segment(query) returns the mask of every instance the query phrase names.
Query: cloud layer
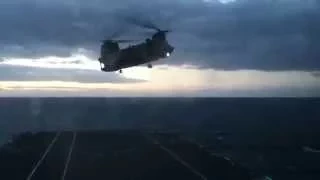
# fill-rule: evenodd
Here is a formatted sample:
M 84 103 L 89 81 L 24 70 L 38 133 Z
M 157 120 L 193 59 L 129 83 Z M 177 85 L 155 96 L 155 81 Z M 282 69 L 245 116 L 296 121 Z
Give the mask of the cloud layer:
M 85 83 L 125 83 L 144 82 L 141 80 L 132 79 L 123 77 L 118 74 L 114 73 L 96 73 L 98 72 L 93 70 L 69 69 L 65 69 L 57 68 L 51 69 L 35 67 L 18 66 L 6 65 L 0 65 L 0 81 L 41 81 L 65 81 Z
M 156 67 L 151 71 L 145 68 L 133 69 L 128 69 L 122 74 L 126 77 L 130 77 L 134 74 L 148 80 L 143 82 L 111 83 L 107 76 L 105 80 L 99 79 L 100 77 L 85 75 L 93 80 L 84 81 L 84 77 L 72 71 L 72 74 L 63 74 L 60 70 L 54 69 L 50 72 L 56 72 L 60 74 L 53 74 L 49 77 L 50 81 L 43 81 L 47 77 L 38 77 L 42 75 L 48 75 L 45 73 L 40 73 L 36 76 L 29 76 L 25 78 L 21 78 L 27 74 L 18 74 L 23 81 L 0 81 L 0 87 L 3 91 L 0 96 L 5 96 L 9 94 L 16 95 L 20 94 L 31 95 L 50 94 L 54 96 L 60 95 L 87 96 L 269 96 L 320 96 L 320 79 L 315 77 L 310 73 L 297 71 L 274 72 L 250 71 L 246 70 L 236 71 L 201 70 L 188 67 L 179 67 Z M 51 81 L 51 79 L 63 79 L 63 81 Z M 122 81 L 120 78 L 114 81 Z M 105 73 L 100 74 L 107 75 Z M 40 79 L 41 81 L 35 81 Z
M 233 3 L 223 4 L 216 1 L 187 0 L 183 1 L 177 0 L 148 1 L 144 0 L 131 1 L 127 0 L 117 1 L 86 1 L 82 0 L 78 1 L 69 0 L 63 1 L 33 0 L 29 1 L 15 0 L 5 0 L 1 3 L 0 12 L 0 22 L 2 22 L 0 32 L 0 51 L 2 57 L 37 57 L 55 55 L 69 57 L 77 48 L 83 48 L 87 50 L 85 54 L 95 59 L 98 55 L 100 40 L 121 28 L 126 30 L 124 36 L 135 38 L 145 38 L 143 35 L 145 31 L 123 21 L 120 16 L 131 16 L 142 21 L 147 17 L 151 18 L 155 23 L 164 28 L 171 28 L 175 31 L 168 36 L 169 40 L 176 48 L 175 56 L 162 62 L 170 64 L 192 64 L 201 67 L 232 70 L 237 69 L 278 70 L 301 70 L 305 71 L 320 70 L 320 54 L 318 50 L 320 46 L 320 36 L 316 33 L 320 32 L 320 6 L 318 1 L 279 0 L 275 1 L 259 0 L 238 0 Z

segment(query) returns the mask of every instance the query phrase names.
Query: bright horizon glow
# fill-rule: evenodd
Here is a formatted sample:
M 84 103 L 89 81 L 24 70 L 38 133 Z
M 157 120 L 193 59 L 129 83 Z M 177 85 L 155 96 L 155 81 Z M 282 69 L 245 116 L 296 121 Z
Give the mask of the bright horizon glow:
M 20 66 L 34 67 L 47 68 L 69 69 L 73 69 L 92 70 L 100 70 L 100 66 L 98 62 L 99 61 L 94 61 L 83 55 L 79 54 L 74 54 L 69 57 L 62 57 L 50 56 L 39 58 L 30 59 L 28 58 L 3 58 L 3 62 L 0 62 L 0 64 Z
M 203 0 L 203 2 L 208 3 L 218 2 L 222 4 L 227 4 L 236 2 L 236 0 Z
M 237 1 L 235 0 L 218 0 L 220 3 L 224 4 L 233 3 Z
M 287 88 L 296 88 L 313 87 L 318 84 L 320 87 L 320 78 L 313 77 L 310 72 L 296 71 L 286 71 L 272 72 L 252 70 L 238 70 L 230 71 L 210 69 L 198 69 L 197 67 L 188 65 L 173 66 L 169 65 L 157 65 L 150 69 L 145 66 L 140 66 L 124 69 L 122 74 L 115 72 L 101 72 L 98 61 L 92 60 L 83 55 L 78 54 L 65 58 L 53 57 L 53 56 L 35 59 L 12 59 L 6 58 L 0 65 L 23 66 L 42 68 L 48 69 L 45 75 L 50 75 L 50 69 L 69 69 L 71 74 L 79 69 L 91 71 L 95 74 L 100 74 L 108 78 L 109 73 L 115 73 L 124 78 L 144 80 L 146 82 L 136 82 L 116 83 L 104 82 L 94 83 L 95 76 L 92 76 L 92 82 L 74 82 L 65 80 L 55 79 L 60 76 L 55 76 L 52 80 L 40 81 L 29 80 L 21 81 L 18 80 L 14 81 L 0 81 L 0 96 L 2 91 L 7 93 L 11 91 L 67 91 L 76 93 L 85 91 L 87 92 L 102 91 L 121 92 L 129 94 L 134 93 L 148 93 L 167 94 L 173 93 L 177 94 L 189 92 L 216 91 L 264 90 L 268 89 Z

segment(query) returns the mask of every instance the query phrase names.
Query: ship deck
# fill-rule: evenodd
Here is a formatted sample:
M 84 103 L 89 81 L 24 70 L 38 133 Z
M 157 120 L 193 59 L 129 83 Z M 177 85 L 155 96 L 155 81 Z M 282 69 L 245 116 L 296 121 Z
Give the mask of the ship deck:
M 55 180 L 74 179 L 81 180 L 88 179 L 92 180 L 97 179 L 153 179 L 157 180 L 172 179 L 195 180 L 213 179 L 226 180 L 236 179 L 239 180 L 250 180 L 250 174 L 246 169 L 234 162 L 226 158 L 213 155 L 200 145 L 190 141 L 176 133 L 147 132 L 135 131 L 110 131 L 74 131 L 52 132 L 27 133 L 21 134 L 13 138 L 11 142 L 4 145 L 0 150 L 0 179 L 20 180 L 24 179 L 31 180 Z

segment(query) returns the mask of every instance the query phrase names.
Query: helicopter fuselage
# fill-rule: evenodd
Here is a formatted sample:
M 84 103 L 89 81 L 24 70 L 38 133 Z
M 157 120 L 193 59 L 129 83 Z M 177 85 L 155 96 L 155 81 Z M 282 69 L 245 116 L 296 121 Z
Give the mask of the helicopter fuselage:
M 101 50 L 101 56 L 99 59 L 101 66 L 101 70 L 108 72 L 117 71 L 123 69 L 148 63 L 158 60 L 158 59 L 168 57 L 172 53 L 174 48 L 165 40 L 148 40 L 145 42 L 122 49 L 115 51 L 106 51 Z

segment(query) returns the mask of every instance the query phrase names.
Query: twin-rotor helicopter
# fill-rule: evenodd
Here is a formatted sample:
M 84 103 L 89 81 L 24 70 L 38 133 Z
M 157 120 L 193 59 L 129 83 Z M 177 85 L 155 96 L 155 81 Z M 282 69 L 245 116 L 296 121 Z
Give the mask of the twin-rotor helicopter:
M 101 67 L 101 71 L 108 72 L 119 71 L 121 74 L 123 69 L 139 65 L 146 64 L 148 68 L 152 68 L 152 62 L 168 57 L 173 53 L 174 47 L 169 44 L 166 38 L 167 33 L 171 30 L 162 30 L 158 28 L 154 25 L 150 23 L 146 24 L 135 22 L 134 24 L 139 26 L 143 28 L 151 29 L 156 31 L 152 36 L 141 43 L 135 45 L 131 45 L 126 47 L 122 49 L 119 47 L 119 43 L 127 43 L 133 40 L 112 40 L 111 38 L 103 40 L 100 51 L 100 57 L 98 58 Z

